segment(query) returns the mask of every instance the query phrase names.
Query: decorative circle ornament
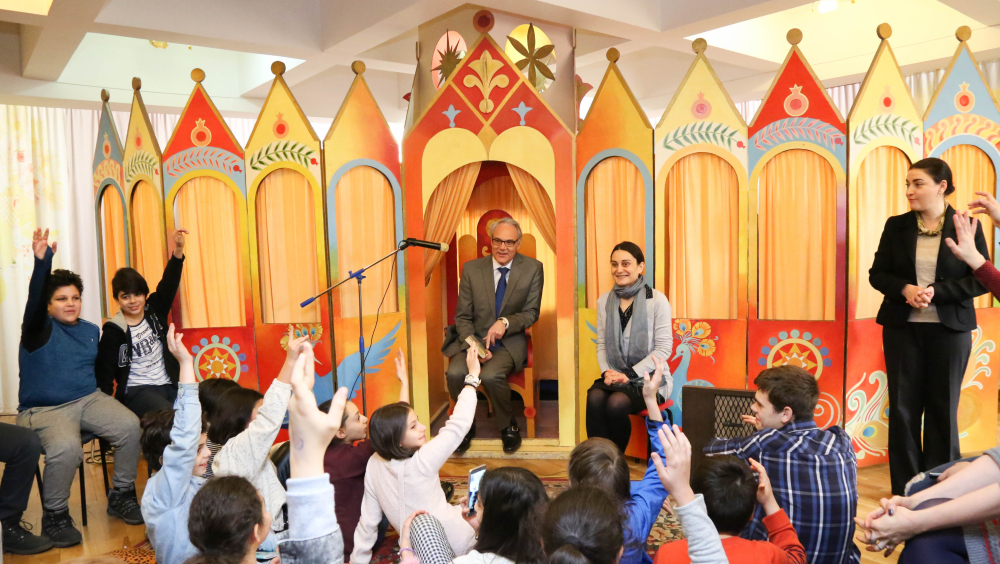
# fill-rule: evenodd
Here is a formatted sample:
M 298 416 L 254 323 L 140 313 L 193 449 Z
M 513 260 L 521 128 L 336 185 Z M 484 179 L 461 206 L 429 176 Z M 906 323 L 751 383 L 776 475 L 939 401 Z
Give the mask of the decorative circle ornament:
M 960 86 L 960 91 L 955 96 L 954 101 L 955 109 L 962 113 L 968 113 L 975 107 L 975 96 L 972 92 L 968 90 L 969 84 L 963 82 Z
M 279 112 L 276 117 L 276 119 L 272 127 L 272 131 L 275 136 L 279 139 L 284 139 L 288 135 L 289 131 L 289 125 L 287 121 L 283 119 L 283 114 Z
M 488 10 L 479 10 L 473 17 L 473 25 L 476 31 L 480 33 L 487 33 L 492 29 L 495 23 L 495 16 Z
M 105 158 L 110 158 L 111 150 L 109 139 L 107 133 L 105 133 L 102 145 L 102 152 Z
M 192 130 L 190 136 L 192 143 L 197 146 L 206 146 L 211 142 L 212 136 L 211 131 L 204 125 L 205 121 L 204 119 L 197 119 L 195 127 Z
M 830 352 L 828 348 L 822 345 L 821 339 L 813 336 L 810 332 L 801 333 L 797 330 L 792 330 L 788 332 L 780 331 L 777 337 L 771 337 L 768 341 L 768 345 L 761 349 L 762 356 L 758 358 L 758 364 L 766 368 L 789 365 L 798 366 L 808 371 L 819 379 L 823 369 L 832 365 L 832 360 L 829 356 Z
M 890 86 L 886 85 L 883 93 L 879 100 L 879 109 L 881 113 L 890 113 L 893 111 L 895 103 L 895 99 L 893 95 L 890 91 Z
M 247 354 L 239 352 L 241 347 L 236 343 L 232 343 L 229 337 L 221 337 L 214 335 L 210 339 L 202 338 L 199 345 L 195 345 L 191 349 L 192 353 L 196 355 L 194 361 L 197 376 L 199 380 L 215 378 L 223 378 L 238 381 L 241 374 L 246 372 L 250 369 L 246 363 Z
M 705 100 L 703 92 L 699 92 L 696 100 L 691 107 L 691 114 L 697 119 L 702 120 L 708 118 L 711 114 L 712 110 L 712 106 L 709 101 Z
M 802 86 L 796 85 L 790 88 L 790 94 L 784 99 L 784 109 L 789 116 L 796 117 L 803 115 L 808 110 L 809 104 L 809 100 L 805 95 L 801 93 Z

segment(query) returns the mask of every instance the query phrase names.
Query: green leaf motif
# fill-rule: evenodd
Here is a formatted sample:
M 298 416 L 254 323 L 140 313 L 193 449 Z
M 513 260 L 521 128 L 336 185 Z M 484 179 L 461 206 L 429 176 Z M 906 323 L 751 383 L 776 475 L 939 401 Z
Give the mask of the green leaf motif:
M 667 134 L 663 142 L 664 148 L 675 151 L 687 146 L 700 143 L 714 144 L 732 150 L 737 139 L 738 131 L 722 123 L 710 122 L 693 122 L 680 127 Z
M 296 163 L 308 168 L 310 160 L 316 152 L 307 145 L 295 141 L 287 140 L 273 142 L 259 149 L 249 160 L 250 166 L 254 171 L 259 171 L 276 162 L 287 161 Z
M 913 144 L 918 135 L 918 127 L 908 120 L 900 116 L 892 114 L 882 114 L 864 120 L 855 131 L 853 140 L 857 144 L 865 144 L 881 137 L 896 137 L 902 139 L 908 144 Z
M 125 181 L 126 185 L 131 185 L 132 181 L 136 175 L 142 174 L 150 178 L 154 176 L 154 169 L 156 165 L 156 160 L 151 154 L 144 151 L 140 151 L 131 156 L 125 167 Z

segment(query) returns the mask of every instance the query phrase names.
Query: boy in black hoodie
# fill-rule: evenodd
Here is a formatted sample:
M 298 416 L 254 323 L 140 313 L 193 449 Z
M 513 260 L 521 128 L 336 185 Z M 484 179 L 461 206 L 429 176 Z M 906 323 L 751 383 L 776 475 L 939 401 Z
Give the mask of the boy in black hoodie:
M 179 374 L 179 364 L 173 356 L 165 353 L 169 314 L 181 279 L 184 257 L 185 229 L 178 229 L 173 234 L 174 250 L 154 293 L 150 294 L 146 280 L 133 268 L 118 269 L 112 281 L 112 291 L 119 305 L 119 312 L 104 324 L 96 364 L 96 375 L 98 386 L 104 393 L 111 395 L 115 384 L 114 397 L 141 419 L 148 411 L 171 408 L 176 398 Z

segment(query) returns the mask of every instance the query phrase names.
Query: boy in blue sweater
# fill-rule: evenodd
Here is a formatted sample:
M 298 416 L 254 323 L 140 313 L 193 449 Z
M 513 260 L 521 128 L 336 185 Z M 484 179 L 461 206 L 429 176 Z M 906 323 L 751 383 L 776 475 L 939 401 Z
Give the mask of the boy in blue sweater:
M 42 532 L 51 539 L 55 547 L 63 548 L 78 544 L 83 540 L 67 510 L 70 491 L 76 471 L 83 459 L 81 428 L 93 432 L 111 443 L 115 450 L 113 489 L 109 491 L 107 513 L 133 525 L 143 524 L 134 486 L 139 456 L 139 420 L 133 413 L 97 388 L 95 368 L 100 331 L 96 325 L 80 318 L 83 285 L 80 276 L 67 270 L 50 271 L 57 244 L 48 245 L 48 230 L 37 229 L 33 234 L 34 268 L 30 281 L 27 306 L 24 315 L 19 353 L 20 382 L 17 425 L 34 430 L 45 454 Z
M 166 334 L 167 347 L 179 363 L 179 387 L 173 410 L 163 410 L 149 413 L 144 420 L 142 443 L 144 455 L 151 468 L 159 470 L 147 482 L 142 501 L 142 511 L 146 526 L 146 532 L 155 551 L 158 564 L 180 564 L 197 553 L 188 536 L 188 515 L 192 499 L 205 482 L 204 476 L 210 452 L 206 445 L 207 437 L 198 394 L 199 387 L 195 377 L 192 356 L 182 341 L 183 334 L 176 334 L 172 323 Z

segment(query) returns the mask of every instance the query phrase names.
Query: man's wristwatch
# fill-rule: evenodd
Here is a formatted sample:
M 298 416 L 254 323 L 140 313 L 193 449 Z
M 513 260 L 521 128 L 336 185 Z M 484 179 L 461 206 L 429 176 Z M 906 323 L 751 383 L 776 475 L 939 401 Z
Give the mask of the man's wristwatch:
M 506 317 L 500 317 L 499 320 L 500 321 L 505 325 L 505 330 L 508 329 L 509 329 L 509 322 Z
M 473 387 L 473 389 L 477 389 L 481 382 L 480 376 L 476 375 L 468 374 L 465 378 L 464 385 Z

